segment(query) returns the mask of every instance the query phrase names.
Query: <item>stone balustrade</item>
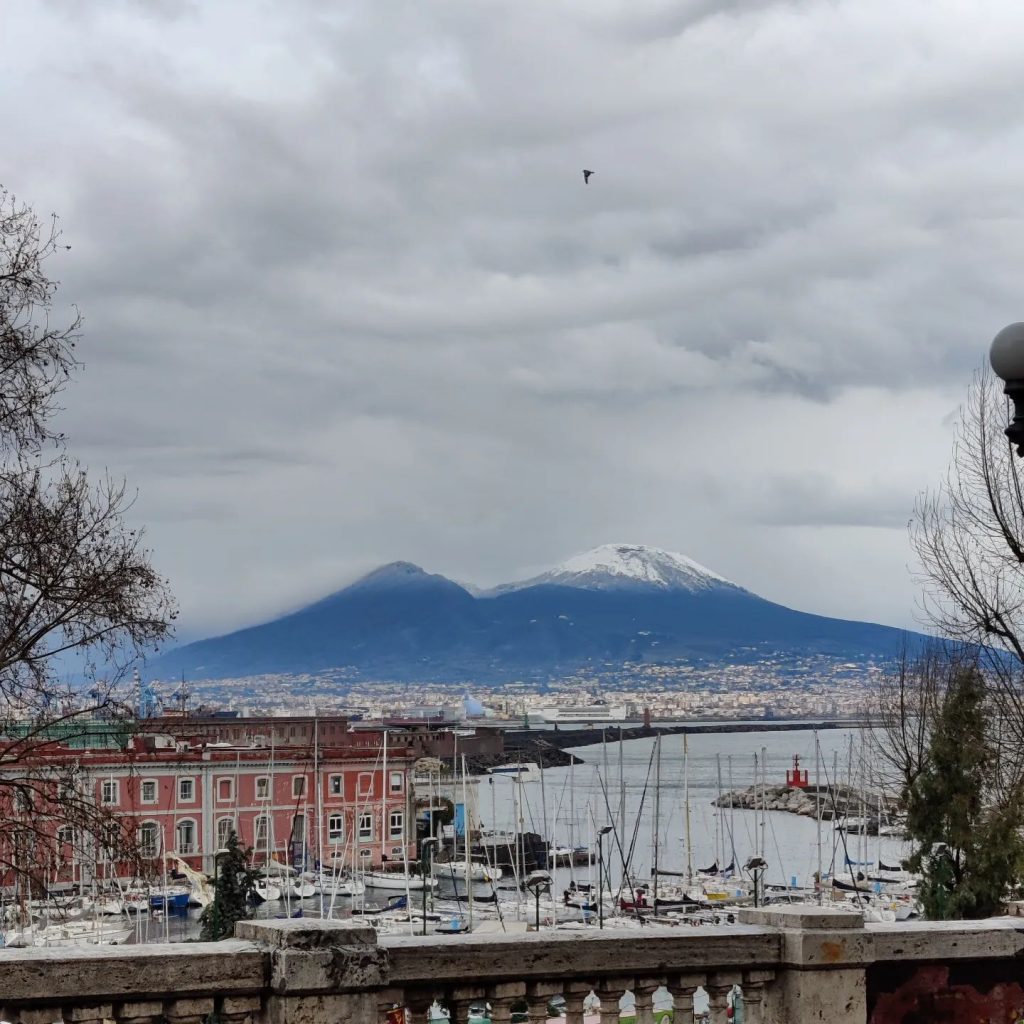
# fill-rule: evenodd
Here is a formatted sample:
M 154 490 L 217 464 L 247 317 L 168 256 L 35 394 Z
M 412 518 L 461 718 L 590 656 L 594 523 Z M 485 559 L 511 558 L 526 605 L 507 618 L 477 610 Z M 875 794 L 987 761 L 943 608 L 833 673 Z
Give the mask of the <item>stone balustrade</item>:
M 654 1024 L 671 1007 L 674 1024 L 692 1024 L 695 997 L 706 1003 L 711 1024 L 726 1024 L 732 1013 L 745 1024 L 896 1024 L 919 1019 L 960 1024 L 1024 1020 L 1024 922 L 1016 918 L 957 924 L 864 925 L 859 917 L 833 910 L 795 907 L 742 911 L 740 925 L 596 931 L 430 937 L 377 937 L 372 927 L 352 922 L 305 920 L 243 922 L 231 941 L 82 949 L 0 950 L 0 1019 L 15 1024 L 102 1024 L 423 1024 L 438 1017 L 465 1024 L 475 1008 L 485 1008 L 492 1024 L 541 1024 L 549 1018 L 552 998 L 564 1000 L 565 1024 L 582 1024 L 584 1018 L 617 1024 L 623 1004 L 637 1024 Z

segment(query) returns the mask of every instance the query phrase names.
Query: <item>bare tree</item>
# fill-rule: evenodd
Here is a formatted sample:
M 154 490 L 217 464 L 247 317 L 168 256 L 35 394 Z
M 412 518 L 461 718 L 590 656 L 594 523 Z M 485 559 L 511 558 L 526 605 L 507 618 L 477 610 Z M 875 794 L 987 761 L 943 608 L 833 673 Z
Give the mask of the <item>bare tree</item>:
M 957 427 L 952 460 L 943 487 L 920 498 L 911 527 L 911 539 L 919 560 L 925 614 L 937 633 L 975 648 L 993 685 L 1008 751 L 1019 750 L 1024 742 L 1024 512 L 1024 483 L 1018 458 L 1003 431 L 1009 419 L 1008 405 L 993 374 L 985 367 L 975 375 Z
M 946 685 L 946 676 L 942 664 L 942 649 L 936 644 L 914 656 L 905 644 L 892 671 L 881 676 L 877 688 L 875 711 L 871 721 L 872 741 L 879 778 L 883 786 L 904 793 L 911 788 L 927 764 L 931 737 Z
M 5 847 L 11 869 L 32 873 L 45 860 L 38 848 L 39 829 L 46 827 L 52 840 L 64 826 L 89 834 L 104 849 L 116 840 L 123 857 L 132 855 L 123 832 L 89 792 L 67 786 L 44 752 L 54 736 L 73 737 L 79 724 L 98 715 L 117 716 L 125 713 L 118 685 L 138 659 L 169 636 L 176 611 L 166 580 L 153 570 L 141 533 L 124 522 L 132 501 L 124 483 L 105 477 L 95 482 L 66 452 L 66 439 L 53 427 L 59 396 L 78 366 L 74 352 L 82 322 L 76 310 L 65 324 L 54 323 L 55 280 L 48 274 L 48 262 L 65 247 L 55 216 L 43 222 L 29 208 L 0 187 L 0 735 L 8 738 L 0 747 L 0 813 L 13 813 L 11 836 L 21 838 Z M 30 847 L 37 851 L 35 867 L 18 859 Z M 68 681 L 91 676 L 92 684 Z

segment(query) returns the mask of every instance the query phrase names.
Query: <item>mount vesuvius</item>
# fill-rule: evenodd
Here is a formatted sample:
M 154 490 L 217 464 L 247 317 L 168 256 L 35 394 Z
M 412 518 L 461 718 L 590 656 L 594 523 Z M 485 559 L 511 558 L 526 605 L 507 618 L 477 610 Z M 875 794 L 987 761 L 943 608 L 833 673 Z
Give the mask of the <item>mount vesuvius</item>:
M 699 663 L 822 655 L 858 660 L 893 656 L 906 641 L 905 631 L 880 625 L 829 618 L 792 610 L 759 597 L 684 556 L 640 545 L 605 545 L 575 557 L 532 579 L 474 593 L 446 578 L 404 561 L 384 565 L 347 587 L 300 610 L 267 623 L 183 646 L 156 659 L 149 668 L 157 676 L 206 679 L 343 670 L 354 678 L 401 681 L 543 681 L 582 671 L 604 676 L 640 663 Z

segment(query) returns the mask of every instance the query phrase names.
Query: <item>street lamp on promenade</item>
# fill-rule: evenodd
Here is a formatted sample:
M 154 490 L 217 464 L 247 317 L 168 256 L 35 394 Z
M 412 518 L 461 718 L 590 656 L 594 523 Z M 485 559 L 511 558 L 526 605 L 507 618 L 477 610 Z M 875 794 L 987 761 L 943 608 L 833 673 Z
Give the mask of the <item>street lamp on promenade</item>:
M 546 892 L 550 893 L 552 880 L 550 874 L 541 872 L 531 874 L 527 879 L 525 883 L 526 887 L 533 891 L 535 898 L 535 930 L 540 931 L 539 907 L 540 897 L 542 892 Z
M 995 336 L 990 349 L 990 362 L 993 370 L 1004 383 L 1004 393 L 1013 401 L 1014 413 L 1012 421 L 1005 430 L 1006 437 L 1017 447 L 1017 454 L 1024 457 L 1024 322 L 1016 322 L 1005 327 Z
M 432 864 L 433 856 L 439 841 L 435 836 L 423 840 L 421 846 L 420 872 L 422 881 L 422 935 L 427 935 L 427 893 L 432 875 Z
M 604 837 L 608 834 L 613 831 L 613 826 L 608 825 L 601 828 L 598 833 L 599 855 L 598 901 L 599 929 L 603 929 L 603 902 L 604 880 L 604 862 L 603 847 Z

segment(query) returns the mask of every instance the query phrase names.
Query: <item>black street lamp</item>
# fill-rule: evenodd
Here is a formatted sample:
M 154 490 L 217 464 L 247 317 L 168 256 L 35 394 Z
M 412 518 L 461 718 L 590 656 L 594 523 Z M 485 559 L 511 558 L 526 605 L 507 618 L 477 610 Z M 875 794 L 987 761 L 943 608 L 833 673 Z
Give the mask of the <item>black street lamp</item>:
M 540 896 L 542 892 L 550 892 L 550 889 L 552 880 L 550 875 L 542 872 L 537 872 L 532 874 L 526 879 L 525 886 L 533 891 L 535 898 L 535 930 L 539 931 L 540 926 L 539 915 L 539 908 Z
M 431 865 L 434 849 L 440 841 L 435 837 L 423 839 L 421 846 L 421 852 L 420 869 L 422 885 L 422 914 L 423 918 L 422 931 L 423 936 L 427 934 L 427 894 L 431 872 Z
M 603 903 L 604 881 L 604 864 L 603 845 L 604 837 L 608 834 L 613 831 L 613 826 L 608 825 L 601 828 L 598 833 L 599 851 L 598 907 L 599 925 L 599 929 L 603 929 Z
M 1004 431 L 1011 443 L 1017 446 L 1017 454 L 1024 457 L 1024 322 L 1016 322 L 1002 329 L 993 340 L 990 350 L 990 362 L 993 370 L 1004 383 L 1004 391 L 1014 404 L 1014 417 Z
M 768 865 L 764 859 L 756 855 L 749 858 L 744 866 L 744 870 L 752 876 L 754 887 L 754 907 L 759 906 L 763 895 L 762 891 L 761 882 L 762 876 Z

